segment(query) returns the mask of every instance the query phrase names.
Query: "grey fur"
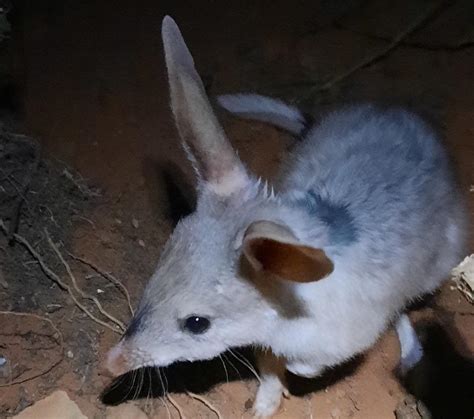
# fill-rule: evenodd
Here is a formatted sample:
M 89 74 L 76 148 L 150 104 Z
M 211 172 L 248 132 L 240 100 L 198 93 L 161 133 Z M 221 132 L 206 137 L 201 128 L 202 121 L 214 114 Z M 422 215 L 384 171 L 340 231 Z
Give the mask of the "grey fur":
M 323 199 L 311 189 L 305 193 L 303 198 L 294 200 L 296 205 L 301 205 L 307 210 L 309 214 L 321 220 L 329 227 L 329 240 L 331 245 L 348 245 L 352 243 L 357 239 L 358 231 L 353 217 L 348 208 L 349 204 L 335 204 L 327 199 Z
M 465 241 L 466 221 L 464 205 L 445 152 L 435 133 L 416 115 L 400 109 L 381 109 L 372 105 L 350 106 L 327 115 L 318 126 L 313 127 L 287 160 L 276 195 L 268 185 L 243 172 L 243 166 L 235 154 L 232 165 L 239 171 L 226 173 L 226 184 L 215 189 L 200 178 L 197 210 L 178 224 L 162 254 L 155 273 L 143 293 L 139 319 L 110 357 L 124 356 L 130 369 L 148 365 L 164 366 L 176 361 L 208 359 L 233 346 L 254 345 L 269 348 L 284 360 L 289 371 L 305 376 L 315 376 L 325 367 L 337 364 L 369 348 L 410 301 L 433 291 L 439 286 L 462 256 Z M 278 281 L 279 286 L 273 287 L 274 280 L 253 281 L 241 269 L 241 242 L 249 224 L 261 220 L 267 220 L 288 228 L 299 243 L 323 250 L 334 264 L 334 272 L 318 282 L 301 284 Z M 275 377 L 266 374 L 258 393 L 255 408 L 258 414 L 267 415 L 275 411 L 275 391 L 282 391 L 282 385 L 276 385 Z M 203 335 L 192 335 L 181 328 L 182 320 L 191 315 L 207 316 L 211 321 L 211 328 Z M 206 145 L 215 139 L 199 140 L 186 136 L 185 141 L 196 141 L 188 152 L 197 149 L 205 166 L 207 154 L 216 159 L 217 148 L 208 153 Z M 164 21 L 169 34 L 167 48 L 172 51 L 179 32 L 174 22 Z M 299 304 L 304 310 L 289 310 L 299 314 L 289 315 L 279 308 L 286 301 Z M 228 160 L 230 147 L 227 142 L 221 149 Z M 284 117 L 286 123 L 295 114 L 293 110 Z M 281 293 L 280 298 L 268 298 L 273 293 Z M 185 113 L 180 108 L 179 125 Z M 279 101 L 276 116 L 283 109 Z M 212 129 L 222 135 L 214 122 Z M 173 103 L 182 103 L 176 96 Z

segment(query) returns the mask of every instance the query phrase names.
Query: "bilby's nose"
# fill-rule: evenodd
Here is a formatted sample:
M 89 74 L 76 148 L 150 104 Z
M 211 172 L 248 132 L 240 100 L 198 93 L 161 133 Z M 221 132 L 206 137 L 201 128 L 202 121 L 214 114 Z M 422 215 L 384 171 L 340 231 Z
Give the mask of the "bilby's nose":
M 129 364 L 127 359 L 126 352 L 121 344 L 118 344 L 109 351 L 107 355 L 105 366 L 108 371 L 115 376 L 121 375 L 127 372 L 130 368 Z

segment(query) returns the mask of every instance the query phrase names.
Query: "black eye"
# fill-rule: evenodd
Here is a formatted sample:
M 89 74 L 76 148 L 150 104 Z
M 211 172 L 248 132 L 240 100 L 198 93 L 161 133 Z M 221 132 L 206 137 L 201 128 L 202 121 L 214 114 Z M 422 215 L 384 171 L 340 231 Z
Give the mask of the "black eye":
M 210 326 L 210 322 L 207 318 L 198 316 L 190 316 L 184 321 L 183 328 L 187 331 L 193 334 L 201 334 L 208 330 Z

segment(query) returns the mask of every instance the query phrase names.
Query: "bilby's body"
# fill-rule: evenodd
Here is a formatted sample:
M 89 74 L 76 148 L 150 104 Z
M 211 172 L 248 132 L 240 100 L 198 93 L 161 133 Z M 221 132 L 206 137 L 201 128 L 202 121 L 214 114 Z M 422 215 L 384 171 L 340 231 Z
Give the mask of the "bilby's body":
M 309 127 L 303 115 L 296 109 L 276 100 L 255 95 L 222 96 L 218 99 L 223 107 L 240 116 L 269 122 L 298 135 L 305 132 L 300 144 L 288 158 L 277 192 L 249 174 L 232 149 L 210 106 L 188 50 L 175 23 L 166 17 L 163 24 L 163 38 L 170 85 L 172 108 L 182 140 L 198 175 L 199 191 L 197 210 L 178 224 L 163 253 L 156 271 L 145 291 L 137 314 L 123 339 L 109 354 L 109 368 L 117 373 L 147 365 L 164 366 L 176 361 L 213 358 L 232 346 L 254 345 L 269 349 L 279 359 L 271 363 L 268 357 L 261 362 L 262 380 L 254 407 L 259 416 L 270 416 L 278 407 L 284 387 L 281 378 L 281 365 L 300 376 L 316 376 L 325 367 L 337 364 L 369 348 L 390 324 L 401 315 L 397 328 L 402 344 L 402 356 L 407 367 L 419 360 L 421 349 L 407 317 L 401 313 L 408 302 L 437 288 L 461 257 L 465 226 L 464 208 L 444 150 L 431 129 L 415 115 L 399 109 L 381 109 L 370 105 L 352 106 L 330 114 L 317 126 Z

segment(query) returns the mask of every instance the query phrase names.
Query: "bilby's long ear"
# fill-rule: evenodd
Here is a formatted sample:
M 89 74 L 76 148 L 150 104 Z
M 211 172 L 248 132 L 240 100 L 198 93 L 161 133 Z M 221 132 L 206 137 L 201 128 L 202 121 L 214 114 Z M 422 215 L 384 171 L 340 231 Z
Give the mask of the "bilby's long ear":
M 331 273 L 335 267 L 323 250 L 299 244 L 293 233 L 286 227 L 270 221 L 258 221 L 251 224 L 246 231 L 243 238 L 242 255 L 247 260 L 254 270 L 266 272 L 287 280 L 301 283 L 318 281 Z
M 205 182 L 208 187 L 220 196 L 228 196 L 246 186 L 250 180 L 246 171 L 230 144 L 210 105 L 201 80 L 195 68 L 193 59 L 185 43 L 178 27 L 171 17 L 167 16 L 163 19 L 162 30 L 162 37 L 163 41 L 170 88 L 171 104 L 178 130 L 187 152 L 198 174 L 199 180 Z

